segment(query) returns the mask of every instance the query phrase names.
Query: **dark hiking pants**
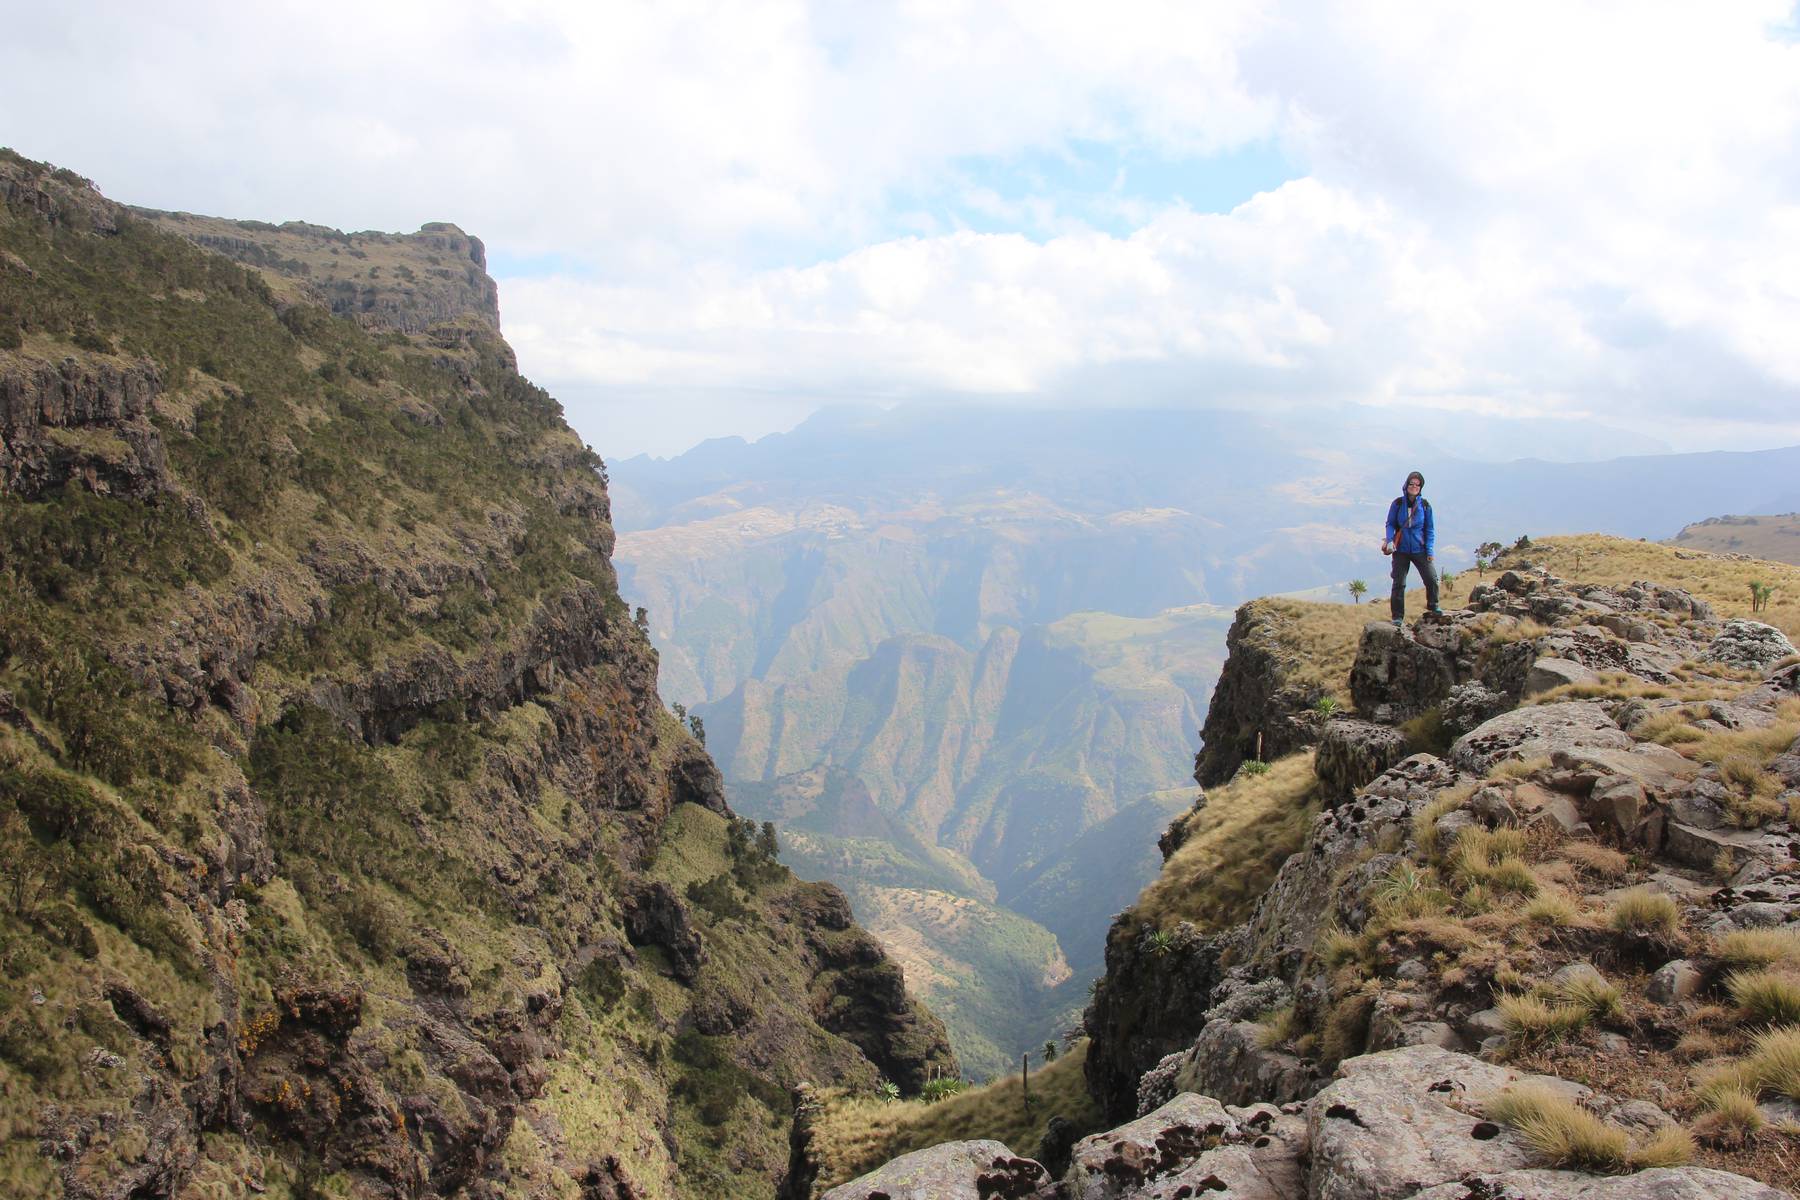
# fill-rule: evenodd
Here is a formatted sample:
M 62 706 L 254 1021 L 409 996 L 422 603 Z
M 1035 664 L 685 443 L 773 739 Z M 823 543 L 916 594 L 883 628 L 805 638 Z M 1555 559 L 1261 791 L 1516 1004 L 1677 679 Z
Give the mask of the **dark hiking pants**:
M 1395 551 L 1392 556 L 1392 587 L 1390 595 L 1390 608 L 1392 619 L 1399 620 L 1404 617 L 1406 583 L 1409 566 L 1416 566 L 1426 589 L 1427 606 L 1429 611 L 1435 612 L 1439 610 L 1439 588 L 1438 577 L 1431 558 L 1427 555 Z

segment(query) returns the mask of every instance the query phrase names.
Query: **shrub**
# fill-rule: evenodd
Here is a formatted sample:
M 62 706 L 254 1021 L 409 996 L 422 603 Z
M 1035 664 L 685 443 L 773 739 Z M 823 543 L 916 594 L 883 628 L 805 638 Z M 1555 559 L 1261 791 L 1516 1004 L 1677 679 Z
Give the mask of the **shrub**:
M 921 1090 L 920 1098 L 928 1105 L 937 1103 L 966 1089 L 969 1085 L 961 1078 L 945 1077 L 928 1081 Z
M 1620 895 L 1608 910 L 1608 926 L 1619 932 L 1672 935 L 1680 929 L 1681 919 L 1679 908 L 1671 897 L 1646 887 L 1639 887 Z
M 1546 1085 L 1520 1084 L 1489 1101 L 1484 1110 L 1491 1119 L 1513 1126 L 1527 1144 L 1557 1167 L 1612 1173 L 1623 1172 L 1630 1164 L 1630 1148 L 1626 1133 L 1601 1121 L 1563 1094 Z
M 1238 773 L 1249 776 L 1258 776 L 1268 773 L 1271 764 L 1258 759 L 1247 759 L 1241 763 Z
M 1734 1002 L 1742 1008 L 1750 1019 L 1777 1025 L 1800 1025 L 1800 979 L 1765 969 L 1733 972 L 1726 980 L 1726 987 Z

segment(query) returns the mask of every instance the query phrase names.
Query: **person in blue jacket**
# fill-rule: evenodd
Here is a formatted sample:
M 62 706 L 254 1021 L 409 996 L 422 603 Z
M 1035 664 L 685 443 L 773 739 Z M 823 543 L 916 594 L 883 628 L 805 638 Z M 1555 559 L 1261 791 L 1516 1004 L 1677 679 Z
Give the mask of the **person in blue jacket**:
M 1434 564 L 1435 527 L 1431 504 L 1422 496 L 1424 476 L 1415 469 L 1406 478 L 1402 495 L 1393 501 L 1388 512 L 1382 552 L 1392 556 L 1390 611 L 1394 626 L 1399 629 L 1403 625 L 1406 583 L 1409 566 L 1417 568 L 1425 587 L 1429 615 L 1441 615 L 1438 579 Z

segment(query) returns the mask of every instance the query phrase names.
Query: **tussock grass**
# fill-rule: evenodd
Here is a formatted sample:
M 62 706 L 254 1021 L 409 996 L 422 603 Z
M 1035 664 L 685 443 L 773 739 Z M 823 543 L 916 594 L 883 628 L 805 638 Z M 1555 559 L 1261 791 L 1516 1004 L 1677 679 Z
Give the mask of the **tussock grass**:
M 1495 764 L 1487 774 L 1487 780 L 1498 781 L 1524 779 L 1549 770 L 1553 764 L 1548 756 L 1537 756 L 1526 759 L 1512 759 Z
M 1264 1014 L 1258 1021 L 1257 1043 L 1261 1048 L 1268 1049 L 1287 1044 L 1306 1031 L 1292 1004 Z
M 1616 850 L 1590 842 L 1573 841 L 1562 844 L 1559 851 L 1562 857 L 1586 874 L 1600 879 L 1615 880 L 1623 878 L 1629 870 L 1630 860 L 1626 855 Z
M 1560 685 L 1532 696 L 1525 703 L 1539 705 L 1575 700 L 1682 699 L 1710 698 L 1713 690 L 1702 686 L 1681 689 L 1679 693 L 1664 685 L 1652 683 L 1623 672 L 1599 672 L 1598 680 Z
M 1334 925 L 1321 932 L 1314 951 L 1329 971 L 1361 958 L 1364 946 L 1361 939 Z
M 1255 611 L 1273 627 L 1277 641 L 1296 661 L 1305 664 L 1301 672 L 1307 680 L 1316 683 L 1346 710 L 1352 702 L 1346 685 L 1364 627 L 1371 621 L 1387 617 L 1386 594 L 1377 601 L 1348 605 L 1310 602 L 1276 597 L 1264 598 L 1251 602 Z
M 1712 952 L 1723 962 L 1734 967 L 1768 967 L 1780 963 L 1800 963 L 1800 930 L 1788 929 L 1753 929 L 1734 931 L 1718 939 Z
M 1580 911 L 1573 897 L 1561 888 L 1543 888 L 1523 909 L 1523 917 L 1531 923 L 1552 928 L 1567 928 L 1580 924 Z
M 1608 926 L 1620 932 L 1672 935 L 1679 931 L 1681 923 L 1679 907 L 1670 896 L 1646 887 L 1631 889 L 1615 899 L 1608 909 Z
M 1557 1040 L 1575 1035 L 1589 1023 L 1592 1014 L 1581 1004 L 1554 1002 L 1539 996 L 1527 993 L 1500 997 L 1496 1003 L 1509 1037 L 1528 1044 Z
M 1203 932 L 1218 929 L 1245 918 L 1286 858 L 1301 847 L 1317 806 L 1317 783 L 1311 750 L 1276 760 L 1267 772 L 1253 776 L 1240 775 L 1221 788 L 1210 791 L 1207 807 L 1187 817 L 1187 839 L 1141 896 L 1133 912 L 1144 923 L 1167 927 L 1185 919 Z
M 1793 975 L 1766 969 L 1736 971 L 1726 978 L 1726 988 L 1733 1000 L 1751 1020 L 1776 1025 L 1800 1025 L 1800 979 Z
M 1381 916 L 1392 919 L 1425 917 L 1446 912 L 1451 902 L 1449 894 L 1436 884 L 1435 872 L 1428 868 L 1422 870 L 1410 861 L 1403 860 L 1395 865 L 1389 873 L 1371 887 L 1369 897 L 1376 910 Z
M 1420 850 L 1429 859 L 1435 859 L 1440 849 L 1438 823 L 1445 816 L 1463 807 L 1478 785 L 1471 783 L 1439 791 L 1414 817 L 1414 839 Z
M 1793 1099 L 1800 1099 L 1800 1028 L 1786 1027 L 1766 1031 L 1755 1038 L 1752 1054 L 1741 1065 L 1743 1076 L 1762 1088 Z
M 1760 1108 L 1754 1092 L 1736 1084 L 1718 1087 L 1702 1098 L 1702 1106 L 1706 1111 L 1694 1128 L 1702 1139 L 1715 1144 L 1739 1145 L 1753 1137 L 1766 1126 L 1767 1120 Z
M 1527 848 L 1527 839 L 1522 830 L 1507 828 L 1488 830 L 1476 825 L 1462 831 L 1450 855 L 1450 868 L 1453 876 L 1470 889 L 1479 886 L 1494 894 L 1532 896 L 1539 890 L 1540 882 L 1523 856 Z
M 1631 1166 L 1630 1143 L 1624 1130 L 1609 1126 L 1563 1094 L 1545 1085 L 1519 1084 L 1489 1101 L 1485 1108 L 1488 1118 L 1513 1126 L 1530 1147 L 1545 1158 L 1551 1166 L 1607 1173 L 1622 1173 Z
M 1565 1001 L 1583 1010 L 1591 1019 L 1606 1022 L 1618 1022 L 1624 1019 L 1623 995 L 1620 988 L 1602 978 L 1589 976 L 1576 979 L 1558 989 Z
M 1530 617 L 1515 619 L 1497 615 L 1493 615 L 1476 623 L 1472 628 L 1481 641 L 1490 646 L 1499 646 L 1524 641 L 1533 641 L 1550 633 L 1551 628 Z
M 820 1164 L 819 1187 L 828 1188 L 849 1180 L 901 1154 L 947 1141 L 993 1138 L 1023 1156 L 1034 1153 L 1052 1115 L 1068 1117 L 1084 1134 L 1102 1126 L 1102 1116 L 1087 1094 L 1083 1070 L 1088 1044 L 1084 1041 L 1030 1076 L 1031 1105 L 1023 1104 L 1017 1073 L 980 1088 L 970 1089 L 928 1105 L 920 1100 L 885 1102 L 874 1096 L 828 1096 L 814 1124 L 814 1145 Z
M 1699 714 L 1685 706 L 1650 715 L 1631 729 L 1634 737 L 1666 746 L 1697 742 L 1704 738 L 1704 733 L 1694 725 L 1694 721 L 1701 718 Z
M 1634 1170 L 1679 1167 L 1692 1161 L 1697 1151 L 1693 1137 L 1687 1130 L 1678 1125 L 1669 1125 L 1663 1127 L 1629 1151 L 1629 1165 Z

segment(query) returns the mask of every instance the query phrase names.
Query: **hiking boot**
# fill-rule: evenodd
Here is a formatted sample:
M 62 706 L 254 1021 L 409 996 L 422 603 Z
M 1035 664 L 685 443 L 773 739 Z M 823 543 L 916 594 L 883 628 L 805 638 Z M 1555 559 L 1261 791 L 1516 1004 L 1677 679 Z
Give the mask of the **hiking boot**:
M 1396 630 L 1400 630 L 1404 628 L 1404 618 L 1393 618 L 1391 623 Z

